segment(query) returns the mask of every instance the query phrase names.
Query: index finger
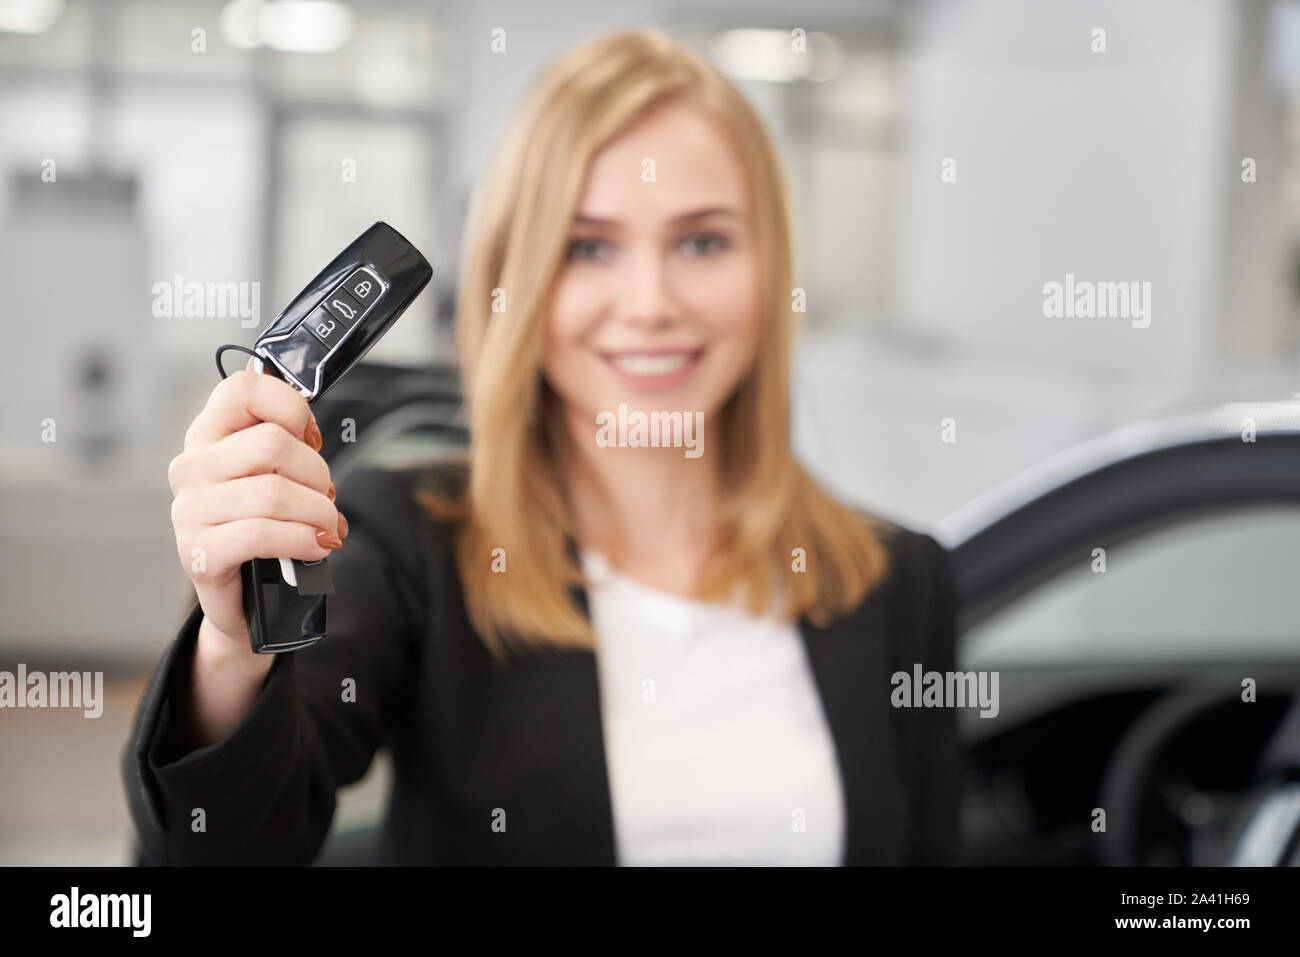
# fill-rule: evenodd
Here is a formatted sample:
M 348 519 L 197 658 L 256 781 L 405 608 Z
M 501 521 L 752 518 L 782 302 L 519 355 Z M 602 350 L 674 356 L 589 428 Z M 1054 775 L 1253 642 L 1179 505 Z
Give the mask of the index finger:
M 276 376 L 252 371 L 254 359 L 250 359 L 248 368 L 232 374 L 215 387 L 203 412 L 194 420 L 185 438 L 185 451 L 197 446 L 213 444 L 229 435 L 261 422 L 275 422 L 291 434 L 300 437 L 317 452 L 321 447 L 321 437 L 314 416 L 306 399 L 288 384 Z

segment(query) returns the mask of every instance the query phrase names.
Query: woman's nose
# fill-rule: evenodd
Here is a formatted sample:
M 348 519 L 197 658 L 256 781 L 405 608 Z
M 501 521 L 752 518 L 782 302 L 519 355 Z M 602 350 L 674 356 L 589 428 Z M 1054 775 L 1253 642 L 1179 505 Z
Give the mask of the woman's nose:
M 628 258 L 626 274 L 622 279 L 622 288 L 615 290 L 619 303 L 619 314 L 624 321 L 631 324 L 651 326 L 675 322 L 680 316 L 680 310 L 672 290 L 665 257 L 656 250 L 642 248 Z

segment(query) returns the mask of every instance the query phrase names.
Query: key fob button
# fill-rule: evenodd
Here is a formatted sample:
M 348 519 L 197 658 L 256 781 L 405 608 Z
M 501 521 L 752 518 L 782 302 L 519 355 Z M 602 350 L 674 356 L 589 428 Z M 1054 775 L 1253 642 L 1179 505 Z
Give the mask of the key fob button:
M 382 283 L 374 272 L 367 268 L 359 268 L 353 272 L 340 287 L 355 299 L 363 308 L 372 305 L 379 297 L 382 291 Z
M 307 318 L 303 324 L 327 349 L 332 349 L 344 336 L 350 328 L 350 324 L 343 321 L 323 307 L 318 307 Z
M 328 295 L 323 304 L 324 308 L 349 328 L 358 321 L 365 309 L 360 303 L 342 288 L 338 288 Z

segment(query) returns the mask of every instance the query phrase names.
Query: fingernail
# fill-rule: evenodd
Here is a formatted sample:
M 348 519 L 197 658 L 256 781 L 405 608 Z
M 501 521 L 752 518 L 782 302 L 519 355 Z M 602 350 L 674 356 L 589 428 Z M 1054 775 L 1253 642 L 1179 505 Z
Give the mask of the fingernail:
M 344 515 L 340 512 L 338 515 L 338 535 L 340 539 L 346 538 L 348 534 L 348 523 Z
M 304 435 L 304 441 L 316 451 L 320 451 L 323 445 L 322 434 L 313 416 L 308 423 Z
M 323 547 L 330 549 L 336 549 L 341 547 L 342 543 L 341 539 L 334 533 L 324 530 L 318 530 L 315 537 L 318 543 Z
M 335 484 L 332 480 L 327 491 L 327 496 L 332 503 L 335 500 L 337 492 Z

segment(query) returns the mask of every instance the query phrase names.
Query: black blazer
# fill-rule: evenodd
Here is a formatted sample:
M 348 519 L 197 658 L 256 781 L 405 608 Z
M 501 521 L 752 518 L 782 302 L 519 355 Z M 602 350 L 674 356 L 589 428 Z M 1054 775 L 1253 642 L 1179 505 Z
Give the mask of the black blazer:
M 197 605 L 163 653 L 139 705 L 122 764 L 129 806 L 140 839 L 138 861 L 147 864 L 307 864 L 314 860 L 332 825 L 336 788 L 361 779 L 379 747 L 389 747 L 395 774 L 377 862 L 387 864 L 617 864 L 595 655 L 582 651 L 531 652 L 497 665 L 468 622 L 452 546 L 452 526 L 427 517 L 411 495 L 417 480 L 463 481 L 463 470 L 432 466 L 401 471 L 370 468 L 347 476 L 338 490 L 338 506 L 349 518 L 350 536 L 330 558 L 336 592 L 328 598 L 326 639 L 307 649 L 279 654 L 251 711 L 225 740 L 183 755 L 181 719 L 201 612 Z M 961 749 L 953 710 L 892 708 L 890 676 L 897 671 L 954 670 L 955 590 L 945 550 L 930 536 L 891 525 L 892 571 L 855 611 L 821 630 L 803 619 L 798 623 L 834 742 L 846 808 L 846 864 L 956 863 Z M 192 832 L 193 809 L 204 808 L 207 831 Z M 355 678 L 355 702 L 343 701 L 343 681 Z M 505 833 L 491 827 L 498 807 L 507 813 Z

